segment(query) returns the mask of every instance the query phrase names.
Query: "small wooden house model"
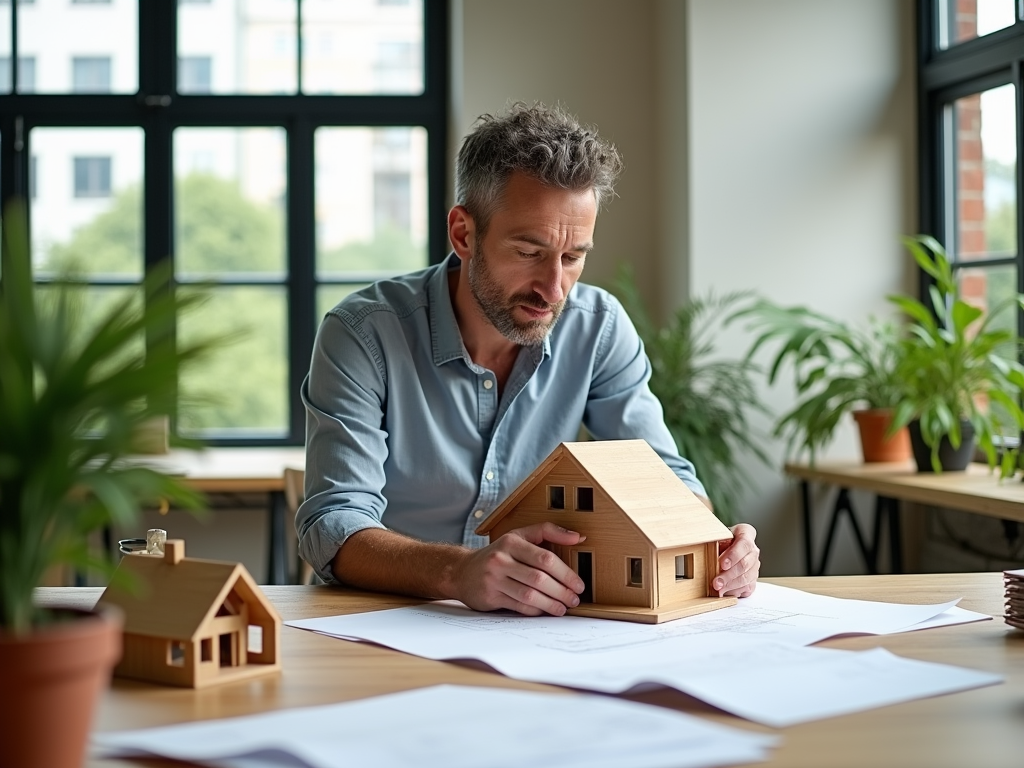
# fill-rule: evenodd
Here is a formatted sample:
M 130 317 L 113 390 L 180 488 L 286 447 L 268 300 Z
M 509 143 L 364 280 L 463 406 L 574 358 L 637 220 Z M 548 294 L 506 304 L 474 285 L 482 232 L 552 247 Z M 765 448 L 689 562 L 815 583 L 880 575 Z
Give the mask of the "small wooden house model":
M 163 556 L 140 554 L 123 556 L 118 571 L 126 571 L 138 594 L 133 594 L 115 582 L 102 593 L 100 604 L 116 605 L 125 613 L 122 659 L 113 672 L 117 676 L 185 687 L 198 688 L 280 670 L 280 617 L 242 564 L 184 557 L 184 541 L 167 540 Z
M 655 624 L 736 604 L 736 597 L 718 597 L 710 585 L 718 573 L 718 541 L 732 539 L 732 534 L 643 440 L 562 443 L 477 529 L 476 533 L 496 538 L 513 529 L 548 521 L 585 535 L 587 539 L 574 547 L 546 543 L 585 583 L 580 605 L 567 613 Z

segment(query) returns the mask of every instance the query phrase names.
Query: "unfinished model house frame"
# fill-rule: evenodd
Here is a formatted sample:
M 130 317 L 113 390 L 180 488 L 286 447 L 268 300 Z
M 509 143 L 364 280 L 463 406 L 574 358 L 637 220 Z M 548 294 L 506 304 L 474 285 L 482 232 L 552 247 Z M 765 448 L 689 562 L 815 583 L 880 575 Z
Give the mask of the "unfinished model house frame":
M 119 607 L 125 614 L 123 655 L 114 675 L 176 686 L 198 688 L 247 678 L 280 670 L 280 617 L 242 564 L 184 557 L 184 541 L 167 540 L 164 555 L 126 554 L 117 571 L 128 580 L 116 577 L 101 596 L 100 603 Z
M 736 604 L 736 597 L 718 597 L 710 585 L 718 573 L 718 541 L 732 539 L 732 534 L 643 440 L 562 443 L 477 529 L 477 534 L 490 536 L 492 541 L 510 530 L 549 521 L 587 536 L 585 541 L 575 546 L 545 544 L 578 574 L 586 586 L 579 605 L 568 613 L 655 624 Z

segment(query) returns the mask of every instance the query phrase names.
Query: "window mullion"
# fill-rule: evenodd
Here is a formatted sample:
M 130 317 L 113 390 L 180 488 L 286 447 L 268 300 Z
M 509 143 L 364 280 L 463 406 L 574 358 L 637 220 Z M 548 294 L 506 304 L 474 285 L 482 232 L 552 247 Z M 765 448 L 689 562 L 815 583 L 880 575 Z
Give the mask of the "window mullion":
M 300 117 L 291 121 L 288 127 L 287 152 L 287 187 L 288 339 L 289 433 L 293 441 L 303 442 L 305 429 L 304 412 L 299 395 L 300 388 L 308 368 L 314 341 L 316 295 L 315 266 L 314 158 L 313 123 Z

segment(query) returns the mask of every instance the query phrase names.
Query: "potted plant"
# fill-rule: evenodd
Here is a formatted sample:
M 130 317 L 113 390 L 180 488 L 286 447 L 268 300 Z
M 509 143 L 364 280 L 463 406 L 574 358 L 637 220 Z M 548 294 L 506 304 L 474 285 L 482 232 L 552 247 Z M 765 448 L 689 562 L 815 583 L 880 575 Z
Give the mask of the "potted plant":
M 722 359 L 715 354 L 714 339 L 726 316 L 749 295 L 740 293 L 692 299 L 677 310 L 666 325 L 659 327 L 653 323 L 637 290 L 630 269 L 622 265 L 612 288 L 636 326 L 652 366 L 649 387 L 662 404 L 665 421 L 681 454 L 693 463 L 697 475 L 707 490 L 716 515 L 727 525 L 734 521 L 742 486 L 751 484 L 740 449 L 748 451 L 767 466 L 770 459 L 751 436 L 755 431 L 749 419 L 751 412 L 769 413 L 758 396 L 752 379 L 757 370 L 741 360 Z
M 909 333 L 902 343 L 903 349 L 897 373 L 903 383 L 901 398 L 896 408 L 893 428 L 909 425 L 919 471 L 965 468 L 973 454 L 974 440 L 985 453 L 990 468 L 999 463 L 1003 478 L 1012 475 L 1016 468 L 1018 448 L 1003 450 L 1000 459 L 997 443 L 1003 435 L 1017 436 L 1024 427 L 1024 414 L 1019 403 L 1024 384 L 1024 369 L 1017 359 L 1018 343 L 1015 329 L 998 327 L 995 321 L 1006 308 L 1024 308 L 1024 295 L 1016 294 L 986 312 L 964 300 L 943 247 L 932 237 L 921 235 L 902 239 L 919 266 L 934 282 L 929 291 L 931 307 L 908 296 L 889 297 L 910 319 Z
M 737 313 L 731 319 L 744 318 L 758 334 L 747 355 L 749 360 L 765 345 L 780 342 L 781 346 L 770 363 L 767 381 L 774 384 L 785 364 L 790 364 L 794 371 L 798 399 L 794 407 L 777 420 L 773 434 L 787 438 L 787 451 L 806 451 L 812 464 L 818 452 L 832 441 L 836 429 L 847 413 L 852 413 L 859 426 L 863 456 L 866 462 L 908 460 L 911 454 L 907 430 L 889 430 L 895 408 L 901 402 L 902 384 L 897 369 L 903 351 L 899 332 L 895 324 L 873 320 L 865 330 L 803 307 L 782 307 L 763 299 Z
M 136 429 L 173 410 L 178 370 L 209 350 L 212 341 L 181 347 L 169 332 L 178 314 L 197 301 L 174 294 L 167 269 L 144 282 L 145 303 L 131 296 L 101 314 L 94 324 L 80 321 L 82 289 L 66 279 L 40 292 L 31 281 L 25 209 L 17 202 L 8 207 L 3 222 L 4 245 L 0 289 L 0 677 L 8 706 L 0 722 L 0 741 L 6 763 L 29 768 L 80 766 L 96 697 L 120 654 L 120 625 L 117 617 L 37 608 L 32 593 L 50 567 L 61 565 L 112 572 L 114 566 L 89 553 L 87 535 L 109 524 L 132 525 L 141 503 L 167 500 L 180 507 L 196 508 L 201 498 L 175 478 L 121 460 L 132 451 Z

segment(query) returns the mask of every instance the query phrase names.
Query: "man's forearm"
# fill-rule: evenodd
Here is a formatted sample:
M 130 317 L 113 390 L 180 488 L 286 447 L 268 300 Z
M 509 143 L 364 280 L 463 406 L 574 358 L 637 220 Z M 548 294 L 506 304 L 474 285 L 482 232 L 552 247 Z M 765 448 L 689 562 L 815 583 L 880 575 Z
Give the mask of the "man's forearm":
M 360 531 L 349 537 L 336 555 L 332 563 L 332 571 L 339 581 L 358 588 L 436 599 L 457 598 L 455 576 L 459 566 L 471 550 L 453 544 L 420 542 L 389 530 L 373 528 Z

